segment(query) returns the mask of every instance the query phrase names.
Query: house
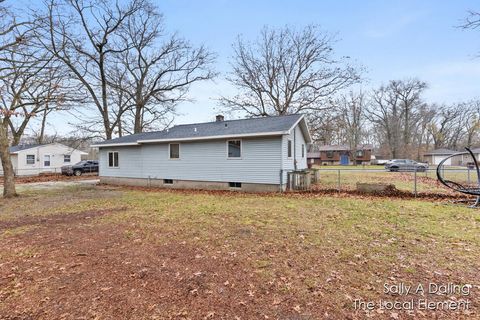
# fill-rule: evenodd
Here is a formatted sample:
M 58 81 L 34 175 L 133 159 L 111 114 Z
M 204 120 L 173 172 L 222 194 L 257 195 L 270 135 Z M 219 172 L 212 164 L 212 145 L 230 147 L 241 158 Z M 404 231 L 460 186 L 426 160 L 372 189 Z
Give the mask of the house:
M 92 146 L 99 148 L 99 176 L 102 183 L 176 188 L 223 189 L 250 191 L 276 191 L 285 190 L 287 182 L 287 171 L 307 169 L 306 146 L 312 141 L 304 115 L 292 115 L 235 120 L 226 120 L 220 114 L 214 122 L 180 125 L 161 131 L 135 134 L 101 142 Z
M 450 159 L 446 162 L 448 165 L 449 160 L 451 165 L 462 166 L 466 166 L 469 164 L 473 163 L 473 160 L 470 154 L 466 153 L 466 149 L 464 149 L 460 151 L 456 151 L 453 153 L 462 153 L 462 154 L 454 156 Z M 480 148 L 471 148 L 471 150 L 478 162 L 479 161 L 480 163 Z
M 39 144 L 19 145 L 10 147 L 11 158 L 14 170 L 16 175 L 37 175 L 41 173 L 60 173 L 60 168 L 65 165 L 78 163 L 81 159 L 82 155 L 87 155 L 87 153 L 67 146 L 59 143 L 51 143 L 49 144 Z M 0 175 L 3 174 L 3 168 L 0 164 Z
M 307 157 L 309 165 L 348 165 L 356 161 L 356 164 L 370 164 L 373 147 L 372 145 L 359 145 L 354 151 L 347 145 L 312 145 Z
M 450 156 L 456 153 L 458 153 L 458 151 L 451 150 L 443 148 L 439 148 L 441 149 L 437 149 L 424 153 L 423 156 L 423 161 L 428 163 L 430 165 L 438 165 L 441 161 Z M 459 160 L 461 163 L 461 159 L 454 159 L 450 158 L 443 164 L 448 165 L 460 165 Z

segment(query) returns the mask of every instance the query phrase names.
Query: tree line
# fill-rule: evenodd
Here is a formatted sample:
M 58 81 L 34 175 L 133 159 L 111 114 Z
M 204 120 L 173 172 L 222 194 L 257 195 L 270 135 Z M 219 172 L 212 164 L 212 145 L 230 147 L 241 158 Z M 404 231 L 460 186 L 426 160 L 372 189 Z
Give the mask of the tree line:
M 427 103 L 422 96 L 427 87 L 426 83 L 414 78 L 409 79 L 394 80 L 369 91 L 351 91 L 345 94 L 341 94 L 332 102 L 332 106 L 324 112 L 322 117 L 315 117 L 311 122 L 315 139 L 320 144 L 346 144 L 353 148 L 362 144 L 371 144 L 377 147 L 377 154 L 386 158 L 409 158 L 421 160 L 423 153 L 430 150 L 444 148 L 454 150 L 459 150 L 467 146 L 480 146 L 480 100 L 473 99 L 468 101 L 441 105 L 433 103 Z
M 46 123 L 55 112 L 69 112 L 76 120 L 77 131 L 88 137 L 110 139 L 115 137 L 168 127 L 176 116 L 176 106 L 189 98 L 189 90 L 193 84 L 213 79 L 219 76 L 215 69 L 216 54 L 203 45 L 196 45 L 175 32 L 169 32 L 159 8 L 150 0 L 46 0 L 33 11 L 14 7 L 12 2 L 0 0 L 0 147 L 0 154 L 4 175 L 4 196 L 15 196 L 14 174 L 8 147 L 20 143 L 35 119 L 39 120 L 34 130 L 38 144 L 47 141 Z M 306 113 L 316 141 L 320 143 L 346 143 L 355 145 L 368 141 L 381 146 L 393 157 L 420 154 L 421 150 L 430 146 L 457 148 L 463 144 L 471 145 L 478 142 L 478 102 L 474 101 L 448 106 L 427 104 L 422 96 L 428 85 L 416 79 L 396 80 L 369 92 L 351 90 L 352 86 L 362 84 L 364 70 L 349 57 L 339 57 L 335 52 L 336 36 L 315 25 L 303 27 L 263 28 L 255 42 L 239 37 L 234 41 L 231 71 L 225 78 L 236 90 L 236 94 L 217 98 L 223 111 L 244 116 L 267 116 Z M 477 28 L 479 16 L 472 12 L 465 23 L 465 28 Z

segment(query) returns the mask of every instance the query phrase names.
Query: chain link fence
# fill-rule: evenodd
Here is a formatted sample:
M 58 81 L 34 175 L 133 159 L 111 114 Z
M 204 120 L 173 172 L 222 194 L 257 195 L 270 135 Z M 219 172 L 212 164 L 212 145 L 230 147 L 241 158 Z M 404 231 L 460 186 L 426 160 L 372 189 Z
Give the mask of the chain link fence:
M 51 175 L 57 174 L 61 174 L 61 168 L 30 168 L 20 169 L 16 168 L 15 167 L 14 172 L 16 176 L 29 176 L 44 175 L 53 174 Z M 3 176 L 3 172 L 0 167 L 0 176 Z
M 424 171 L 409 171 L 391 172 L 381 168 L 365 168 L 361 167 L 357 168 L 353 167 L 343 168 L 328 168 L 323 167 L 316 168 L 319 172 L 319 182 L 314 186 L 318 189 L 335 189 L 339 191 L 349 191 L 356 190 L 358 183 L 387 184 L 394 185 L 397 190 L 410 192 L 415 195 L 423 193 L 451 194 L 452 191 L 448 189 L 438 181 L 436 173 L 436 168 L 431 168 Z M 442 167 L 442 174 L 445 179 L 466 185 L 478 185 L 478 179 L 476 170 L 463 167 L 454 167 L 448 168 Z

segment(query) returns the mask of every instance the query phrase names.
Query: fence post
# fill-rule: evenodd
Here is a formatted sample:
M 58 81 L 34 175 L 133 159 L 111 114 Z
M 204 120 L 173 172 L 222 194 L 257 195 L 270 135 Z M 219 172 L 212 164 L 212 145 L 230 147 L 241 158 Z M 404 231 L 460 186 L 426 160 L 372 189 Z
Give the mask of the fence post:
M 337 187 L 339 193 L 341 191 L 340 178 L 340 169 L 338 169 L 337 182 Z
M 416 198 L 417 196 L 417 169 L 415 166 L 414 171 L 414 194 Z

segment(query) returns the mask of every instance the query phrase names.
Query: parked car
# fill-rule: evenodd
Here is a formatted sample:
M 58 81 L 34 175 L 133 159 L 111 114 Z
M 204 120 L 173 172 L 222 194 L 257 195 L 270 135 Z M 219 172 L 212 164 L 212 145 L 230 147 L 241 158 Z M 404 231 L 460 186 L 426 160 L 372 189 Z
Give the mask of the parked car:
M 95 160 L 85 160 L 72 165 L 70 165 L 61 167 L 62 176 L 63 175 L 71 175 L 80 176 L 84 173 L 90 173 L 97 172 L 98 174 L 99 168 L 99 162 Z
M 420 163 L 413 160 L 405 159 L 393 159 L 391 160 L 385 164 L 385 169 L 389 170 L 390 172 L 407 171 L 412 171 L 425 172 L 428 168 L 428 164 L 424 163 Z

